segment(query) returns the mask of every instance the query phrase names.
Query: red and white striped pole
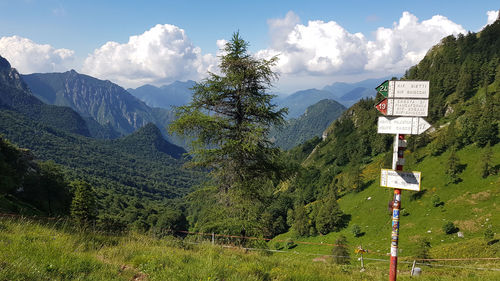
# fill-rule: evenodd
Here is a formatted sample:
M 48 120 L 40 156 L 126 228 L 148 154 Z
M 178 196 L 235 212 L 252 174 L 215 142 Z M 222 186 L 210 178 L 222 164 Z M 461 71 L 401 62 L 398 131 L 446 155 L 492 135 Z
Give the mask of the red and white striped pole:
M 399 222 L 401 202 L 401 189 L 394 189 L 393 207 L 392 214 L 392 221 L 391 244 L 391 251 L 389 279 L 391 281 L 396 281 L 397 277 L 397 263 L 398 251 L 399 229 Z M 406 141 L 403 134 L 396 134 L 394 141 L 393 158 L 392 169 L 398 171 L 402 171 L 404 163 L 404 151 L 406 147 Z

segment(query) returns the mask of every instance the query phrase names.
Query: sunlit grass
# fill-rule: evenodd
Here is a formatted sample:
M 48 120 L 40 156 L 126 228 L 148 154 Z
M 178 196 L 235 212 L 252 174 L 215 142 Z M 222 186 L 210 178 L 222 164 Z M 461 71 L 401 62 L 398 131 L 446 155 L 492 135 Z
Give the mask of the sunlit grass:
M 366 272 L 360 272 L 360 265 L 353 252 L 350 265 L 334 265 L 330 257 L 315 255 L 293 249 L 285 253 L 273 253 L 261 250 L 251 251 L 239 248 L 228 248 L 206 242 L 187 242 L 191 239 L 181 239 L 172 237 L 158 238 L 148 235 L 133 233 L 116 236 L 90 232 L 81 232 L 73 229 L 63 221 L 42 222 L 25 219 L 0 218 L 0 280 L 305 280 L 387 280 L 388 263 L 384 261 L 365 260 Z M 494 280 L 500 276 L 500 272 L 468 269 L 431 267 L 422 266 L 424 273 L 418 280 Z M 400 263 L 399 280 L 409 280 L 410 263 Z M 488 267 L 499 267 L 499 262 L 491 261 Z M 480 265 L 468 263 L 467 266 L 478 267 Z M 327 252 L 331 251 L 328 247 L 322 246 Z M 312 260 L 319 257 L 318 261 Z

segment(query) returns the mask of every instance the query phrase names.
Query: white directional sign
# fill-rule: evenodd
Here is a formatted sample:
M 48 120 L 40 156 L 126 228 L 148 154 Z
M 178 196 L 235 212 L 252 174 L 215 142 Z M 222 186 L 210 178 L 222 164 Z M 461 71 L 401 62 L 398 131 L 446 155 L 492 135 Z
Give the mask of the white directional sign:
M 407 134 L 418 135 L 422 133 L 432 126 L 424 119 L 420 117 L 392 117 L 378 116 L 378 133 L 383 134 Z
M 403 172 L 386 169 L 381 169 L 381 176 L 380 185 L 384 187 L 420 191 L 421 173 L 419 172 Z
M 411 99 L 387 98 L 387 114 L 385 115 L 392 116 L 407 116 L 424 117 L 428 115 L 428 99 Z
M 390 98 L 418 98 L 427 99 L 429 96 L 429 81 L 389 81 L 387 97 Z

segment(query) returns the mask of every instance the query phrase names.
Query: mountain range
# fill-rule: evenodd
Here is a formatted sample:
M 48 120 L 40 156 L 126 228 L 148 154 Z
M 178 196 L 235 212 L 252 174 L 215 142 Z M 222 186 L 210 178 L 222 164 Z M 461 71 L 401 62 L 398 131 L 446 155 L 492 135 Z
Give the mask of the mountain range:
M 275 145 L 284 149 L 289 149 L 302 143 L 314 137 L 320 137 L 325 129 L 345 111 L 346 107 L 334 100 L 324 99 L 306 108 L 308 109 L 298 118 L 288 119 L 284 125 L 278 128 L 273 128 L 269 135 L 270 139 L 275 143 Z
M 0 132 L 4 137 L 18 146 L 29 149 L 37 159 L 46 161 L 50 160 L 61 167 L 70 179 L 84 179 L 93 185 L 100 199 L 100 204 L 111 204 L 110 208 L 115 205 L 115 213 L 125 212 L 127 207 L 115 200 L 121 197 L 124 201 L 141 199 L 143 205 L 156 209 L 170 199 L 186 195 L 203 176 L 202 172 L 183 169 L 185 149 L 166 141 L 157 126 L 152 123 L 148 123 L 124 137 L 107 140 L 94 138 L 90 133 L 88 122 L 77 112 L 68 106 L 47 105 L 33 95 L 21 76 L 4 58 L 0 57 Z M 56 85 L 72 85 L 86 89 L 87 94 L 94 92 L 102 94 L 97 87 L 88 84 L 104 84 L 111 88 L 115 88 L 106 81 L 95 80 L 85 76 L 81 77 L 73 71 L 62 74 L 49 75 Z M 76 93 L 77 100 L 68 99 L 67 92 L 61 91 L 60 101 L 71 102 L 73 106 L 80 106 L 86 102 L 97 102 L 95 97 L 89 97 L 84 101 L 79 101 L 80 95 Z M 123 92 L 124 100 L 130 99 L 132 104 L 142 106 L 147 109 L 141 112 L 155 112 L 141 102 Z M 55 102 L 58 95 L 47 90 L 43 96 Z M 22 185 L 29 177 L 23 176 L 20 180 Z M 75 84 L 70 83 L 72 77 L 77 76 Z M 105 102 L 113 99 L 104 94 Z M 139 126 L 139 122 L 126 124 Z M 138 218 L 131 217 L 129 223 L 134 221 Z M 21 194 L 13 194 L 22 199 Z M 97 121 L 94 126 L 101 126 Z M 123 109 L 129 108 L 125 103 Z M 60 80 L 61 76 L 67 80 Z
M 135 89 L 130 88 L 126 90 L 136 97 L 144 102 L 151 107 L 157 107 L 169 109 L 173 106 L 181 106 L 187 104 L 191 100 L 192 92 L 191 88 L 195 85 L 196 81 L 189 80 L 185 82 L 180 81 L 176 81 L 170 84 L 159 87 L 147 84 L 142 86 Z

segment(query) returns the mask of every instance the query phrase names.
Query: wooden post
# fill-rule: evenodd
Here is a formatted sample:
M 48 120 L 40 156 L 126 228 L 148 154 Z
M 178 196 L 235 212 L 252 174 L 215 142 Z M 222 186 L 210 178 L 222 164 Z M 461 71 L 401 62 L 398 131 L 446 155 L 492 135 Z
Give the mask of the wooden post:
M 213 232 L 212 234 L 212 245 L 216 244 L 215 243 L 215 236 Z
M 391 244 L 391 251 L 389 279 L 391 281 L 396 281 L 397 277 L 397 259 L 398 251 L 399 229 L 399 218 L 401 203 L 401 189 L 394 189 L 394 191 L 392 221 Z M 406 145 L 403 134 L 397 134 L 394 139 L 393 162 L 393 170 L 399 171 L 403 171 L 404 157 L 404 150 Z
M 410 276 L 413 276 L 414 272 L 414 269 L 416 264 L 416 260 L 414 260 L 412 265 L 411 274 Z
M 361 252 L 361 259 L 360 257 L 361 265 L 361 272 L 364 272 L 365 271 L 364 264 L 363 256 L 363 252 Z

